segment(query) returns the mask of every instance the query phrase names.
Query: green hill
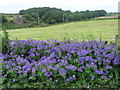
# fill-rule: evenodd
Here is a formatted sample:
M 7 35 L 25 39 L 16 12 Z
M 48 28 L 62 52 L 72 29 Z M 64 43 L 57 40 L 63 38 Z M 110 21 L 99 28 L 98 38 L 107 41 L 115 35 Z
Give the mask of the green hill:
M 53 25 L 45 27 L 28 28 L 19 29 L 9 30 L 8 31 L 10 34 L 10 39 L 31 39 L 46 40 L 54 38 L 54 39 L 63 40 L 65 38 L 69 38 L 73 39 L 74 38 L 80 40 L 86 39 L 84 40 L 92 39 L 96 39 L 103 38 L 101 39 L 110 41 L 115 39 L 115 36 L 118 32 L 118 24 L 117 19 L 109 19 L 107 20 L 95 20 L 85 21 L 75 22 L 60 24 Z

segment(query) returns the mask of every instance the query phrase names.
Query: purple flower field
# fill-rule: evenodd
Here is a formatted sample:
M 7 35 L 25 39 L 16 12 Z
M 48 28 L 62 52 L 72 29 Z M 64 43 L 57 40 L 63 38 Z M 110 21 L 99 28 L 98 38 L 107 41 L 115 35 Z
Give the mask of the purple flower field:
M 51 40 L 44 41 L 34 40 L 17 40 L 15 41 L 9 41 L 9 45 L 8 48 L 7 53 L 2 53 L 3 65 L 3 72 L 2 70 L 3 77 L 2 75 L 3 82 L 2 84 L 4 88 L 35 88 L 50 87 L 54 88 L 55 87 L 69 87 L 86 88 L 91 87 L 89 88 L 96 87 L 106 87 L 111 88 L 120 86 L 119 85 L 118 81 L 119 75 L 117 66 L 120 64 L 120 57 L 116 57 L 116 50 L 114 46 L 106 43 L 107 42 L 89 41 L 72 43 L 62 42 L 55 40 L 51 41 Z

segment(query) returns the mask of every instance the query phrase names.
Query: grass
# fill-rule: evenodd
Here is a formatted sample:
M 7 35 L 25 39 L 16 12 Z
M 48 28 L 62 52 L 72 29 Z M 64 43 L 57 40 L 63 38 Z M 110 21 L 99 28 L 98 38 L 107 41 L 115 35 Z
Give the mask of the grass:
M 14 20 L 14 18 L 12 17 L 7 17 L 5 18 L 9 21 Z
M 82 39 L 89 40 L 90 38 L 94 39 L 98 38 L 102 38 L 102 40 L 113 41 L 115 38 L 115 36 L 118 32 L 118 24 L 117 19 L 109 19 L 105 20 L 95 20 L 85 21 L 75 22 L 60 24 L 53 25 L 45 27 L 30 28 L 16 29 L 12 30 L 8 30 L 8 31 L 10 34 L 10 39 L 14 40 L 17 39 L 25 40 L 26 39 L 31 39 L 46 40 L 54 38 L 54 39 L 63 40 L 65 38 L 72 38 L 80 40 L 84 40 Z
M 12 29 L 25 28 L 29 26 L 26 24 L 20 24 L 22 25 L 18 24 L 11 23 L 9 24 L 10 23 L 6 23 L 1 26 L 5 27 L 5 29 Z

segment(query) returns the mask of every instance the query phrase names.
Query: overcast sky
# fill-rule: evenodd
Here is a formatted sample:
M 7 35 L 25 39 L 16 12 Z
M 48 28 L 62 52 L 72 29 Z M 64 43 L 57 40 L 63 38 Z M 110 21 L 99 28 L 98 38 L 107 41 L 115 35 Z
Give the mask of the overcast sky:
M 5 13 L 19 13 L 20 10 L 25 9 L 26 9 L 34 7 L 52 7 L 61 8 L 63 10 L 70 10 L 74 12 L 75 11 L 93 10 L 100 10 L 102 9 L 107 11 L 108 12 L 117 12 L 118 10 L 118 1 L 120 0 L 0 0 L 0 12 Z

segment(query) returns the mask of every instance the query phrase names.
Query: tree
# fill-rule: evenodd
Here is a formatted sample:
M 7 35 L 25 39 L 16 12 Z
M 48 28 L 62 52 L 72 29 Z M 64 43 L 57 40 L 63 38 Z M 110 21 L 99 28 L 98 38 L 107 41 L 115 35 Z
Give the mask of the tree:
M 63 15 L 64 17 L 64 21 L 71 21 L 84 20 L 92 18 L 106 15 L 106 11 L 102 10 L 98 10 L 92 11 L 88 10 L 84 11 L 80 11 L 72 12 L 69 10 L 64 11 L 60 9 L 56 8 L 42 7 L 42 8 L 40 7 L 38 8 L 31 8 L 26 10 L 22 10 L 18 13 L 25 16 L 29 23 L 30 22 L 35 22 L 39 24 L 41 23 L 50 24 L 59 23 L 63 22 Z
M 1 15 L 0 21 L 2 21 L 0 23 L 4 23 L 8 21 L 4 15 Z

